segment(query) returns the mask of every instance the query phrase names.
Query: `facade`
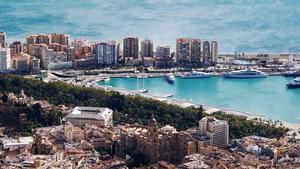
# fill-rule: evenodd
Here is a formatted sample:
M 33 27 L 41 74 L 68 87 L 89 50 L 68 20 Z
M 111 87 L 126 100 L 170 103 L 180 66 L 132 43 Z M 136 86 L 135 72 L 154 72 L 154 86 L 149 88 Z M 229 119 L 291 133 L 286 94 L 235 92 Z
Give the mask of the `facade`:
M 218 57 L 218 42 L 216 41 L 212 41 L 211 44 L 211 53 L 212 63 L 217 63 Z
M 12 58 L 12 67 L 18 72 L 28 72 L 30 68 L 30 55 L 27 54 L 22 52 L 22 53 L 15 54 Z
M 195 63 L 200 63 L 201 57 L 201 40 L 199 39 L 191 39 L 190 44 L 191 51 L 190 62 Z
M 149 39 L 148 38 L 144 39 L 141 43 L 141 55 L 142 59 L 147 58 L 152 58 L 153 56 L 153 42 Z
M 68 45 L 69 43 L 69 35 L 65 34 L 61 34 L 53 33 L 51 35 L 51 43 L 55 43 L 63 45 Z
M 201 136 L 205 136 L 212 140 L 210 144 L 213 146 L 220 147 L 224 147 L 228 145 L 229 139 L 229 126 L 227 122 L 228 121 L 218 120 L 214 117 L 209 116 L 202 118 L 199 122 L 199 133 Z
M 71 113 L 66 116 L 66 121 L 72 122 L 71 123 L 75 126 L 82 126 L 86 124 L 93 125 L 100 127 L 107 127 L 112 126 L 113 122 L 113 112 L 112 110 L 108 108 L 96 107 L 75 107 Z
M 98 66 L 99 65 L 117 65 L 118 56 L 119 52 L 119 44 L 115 41 L 110 41 L 112 42 L 107 42 L 99 43 L 95 45 L 95 54 Z
M 13 42 L 10 46 L 11 52 L 11 56 L 14 56 L 15 54 L 23 52 L 23 43 L 22 45 L 21 41 L 17 41 Z
M 156 57 L 161 59 L 163 60 L 167 60 L 171 59 L 170 48 L 170 46 L 157 46 L 156 51 Z
M 27 49 L 26 49 L 28 54 L 32 55 L 28 52 L 32 49 L 30 49 L 31 45 L 35 44 L 36 43 L 36 39 L 37 35 L 30 35 L 26 37 L 26 41 Z
M 177 163 L 181 161 L 186 155 L 193 154 L 197 151 L 194 143 L 191 138 L 187 132 L 179 132 L 172 130 L 166 129 L 160 130 L 156 121 L 153 117 L 149 122 L 147 127 L 135 125 L 124 127 L 121 131 L 120 139 L 117 146 L 117 153 L 122 156 L 138 154 L 140 153 L 145 155 L 145 158 L 149 160 L 150 163 L 156 163 L 161 160 L 173 163 Z
M 10 49 L 8 48 L 0 48 L 0 71 L 5 71 L 11 68 L 11 58 Z
M 43 34 L 38 34 L 36 37 L 36 42 L 34 43 L 41 44 L 45 44 L 49 45 L 50 44 L 50 40 L 49 35 Z
M 4 32 L 0 32 L 0 48 L 5 48 L 6 46 L 6 33 Z
M 180 64 L 184 64 L 189 63 L 191 58 L 190 57 L 191 50 L 190 45 L 190 39 L 186 38 L 180 38 L 176 39 L 176 62 Z
M 125 60 L 130 59 L 138 59 L 139 57 L 139 42 L 138 38 L 132 37 L 128 37 L 123 40 L 123 56 Z
M 206 40 L 203 44 L 203 65 L 210 65 L 211 63 L 211 54 L 210 43 L 207 41 Z
M 202 40 L 198 39 L 180 38 L 176 40 L 176 57 L 177 63 L 181 64 L 196 63 L 200 63 L 201 57 L 201 41 Z

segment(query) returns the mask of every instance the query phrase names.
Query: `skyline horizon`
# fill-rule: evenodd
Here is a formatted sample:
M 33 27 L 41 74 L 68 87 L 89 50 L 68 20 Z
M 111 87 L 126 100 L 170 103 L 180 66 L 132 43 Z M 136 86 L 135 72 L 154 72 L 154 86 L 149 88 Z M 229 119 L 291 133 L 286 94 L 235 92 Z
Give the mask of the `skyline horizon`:
M 116 41 L 120 43 L 120 47 L 122 43 L 123 45 L 123 39 L 127 38 L 128 37 L 133 37 L 138 38 L 140 44 L 144 39 L 148 39 L 152 40 L 154 48 L 153 49 L 155 52 L 156 47 L 161 46 L 170 46 L 170 48 L 172 52 L 176 52 L 176 39 L 178 39 L 179 38 L 174 38 L 175 43 L 174 45 L 170 45 L 166 44 L 162 45 L 158 44 L 159 45 L 154 45 L 158 43 L 156 43 L 149 37 L 143 37 L 141 38 L 137 36 L 126 36 L 122 39 L 121 40 L 117 39 L 99 40 L 91 40 L 84 38 L 74 38 L 69 34 L 64 32 L 60 32 L 42 33 L 32 33 L 20 39 L 10 38 L 6 31 L 0 30 L 0 32 L 5 32 L 6 34 L 6 40 L 7 44 L 11 44 L 16 41 L 21 41 L 21 42 L 26 44 L 26 37 L 31 35 L 35 35 L 42 34 L 51 35 L 51 33 L 60 33 L 69 35 L 71 40 L 69 43 L 71 44 L 74 40 L 78 39 L 85 40 L 89 43 L 91 44 L 96 43 L 107 42 L 112 41 Z M 296 52 L 288 52 L 290 51 L 284 52 L 257 52 L 253 51 L 249 52 L 239 51 L 240 52 L 234 51 L 221 51 L 219 50 L 218 54 L 236 54 L 234 53 L 241 54 L 243 53 L 248 54 L 300 54 L 300 51 Z M 184 37 L 178 37 L 181 38 L 198 39 L 202 40 L 201 41 L 201 47 L 203 43 L 202 42 L 207 41 L 208 41 L 211 43 L 213 41 L 217 41 L 220 46 L 220 42 L 219 41 L 215 39 L 211 40 L 204 39 L 204 40 L 200 38 Z M 139 51 L 141 47 L 139 44 Z
M 169 45 L 174 46 L 174 37 L 197 37 L 212 40 L 217 39 L 220 44 L 220 51 L 227 53 L 229 52 L 287 53 L 291 47 L 293 52 L 300 52 L 300 36 L 299 32 L 300 24 L 299 20 L 300 14 L 300 1 L 277 1 L 269 0 L 263 1 L 255 0 L 250 2 L 237 0 L 227 1 L 221 0 L 210 2 L 202 0 L 186 0 L 182 1 L 170 0 L 157 0 L 133 1 L 129 0 L 117 1 L 110 0 L 110 1 L 99 0 L 85 1 L 81 0 L 74 2 L 70 0 L 60 1 L 54 0 L 48 1 L 36 0 L 33 4 L 30 0 L 18 1 L 10 1 L 0 0 L 0 9 L 2 13 L 0 17 L 0 30 L 5 30 L 11 39 L 19 39 L 33 32 L 43 32 L 47 33 L 56 32 L 64 32 L 74 37 L 82 38 L 92 40 L 101 40 L 121 39 L 126 36 L 150 37 L 155 42 L 162 45 Z

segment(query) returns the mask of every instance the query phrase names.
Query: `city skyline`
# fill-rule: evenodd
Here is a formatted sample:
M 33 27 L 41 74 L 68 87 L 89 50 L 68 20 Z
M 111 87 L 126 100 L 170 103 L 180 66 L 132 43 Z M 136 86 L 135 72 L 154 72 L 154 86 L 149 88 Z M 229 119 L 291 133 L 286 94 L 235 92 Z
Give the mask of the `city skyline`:
M 3 24 L 0 26 L 0 30 L 6 32 L 12 41 L 29 34 L 36 32 L 46 33 L 57 32 L 69 34 L 74 37 L 96 40 L 102 40 L 121 39 L 127 36 L 149 37 L 160 45 L 171 45 L 174 49 L 175 45 L 173 38 L 177 37 L 182 37 L 195 38 L 200 37 L 204 40 L 210 39 L 219 41 L 222 46 L 220 46 L 220 52 L 230 52 L 283 53 L 289 52 L 290 47 L 293 52 L 299 52 L 300 50 L 297 46 L 300 38 L 298 32 L 300 24 L 297 19 L 299 15 L 298 8 L 300 4 L 296 1 L 266 1 L 262 2 L 254 1 L 249 2 L 239 1 L 233 1 L 211 2 L 187 0 L 185 1 L 161 0 L 162 1 L 151 0 L 153 1 L 125 1 L 117 2 L 93 1 L 85 2 L 81 1 L 73 2 L 66 1 L 62 2 L 52 2 L 36 1 L 31 5 L 25 2 L 11 2 L 1 3 L 0 8 L 3 13 L 0 18 Z M 9 22 L 13 20 L 16 22 Z

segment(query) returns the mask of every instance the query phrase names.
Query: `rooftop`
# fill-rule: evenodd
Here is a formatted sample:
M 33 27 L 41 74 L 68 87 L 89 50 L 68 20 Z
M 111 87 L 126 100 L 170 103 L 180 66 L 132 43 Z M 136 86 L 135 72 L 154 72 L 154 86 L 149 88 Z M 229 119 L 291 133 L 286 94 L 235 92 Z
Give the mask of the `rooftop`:
M 108 118 L 112 112 L 112 110 L 108 108 L 100 107 L 75 107 L 71 113 L 66 116 L 66 118 L 82 118 L 91 119 L 100 120 L 104 120 Z

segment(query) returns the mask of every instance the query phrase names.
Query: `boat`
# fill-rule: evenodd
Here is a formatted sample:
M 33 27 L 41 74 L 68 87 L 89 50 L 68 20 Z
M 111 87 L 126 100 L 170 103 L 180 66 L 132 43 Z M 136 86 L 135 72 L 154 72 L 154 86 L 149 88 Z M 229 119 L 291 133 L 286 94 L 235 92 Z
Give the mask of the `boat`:
M 148 91 L 148 89 L 143 89 L 141 90 L 137 90 L 137 92 L 142 93 L 147 93 Z
M 226 78 L 266 78 L 267 76 L 268 75 L 263 72 L 253 69 L 244 69 L 246 70 L 233 71 L 226 73 L 223 75 L 225 79 Z
M 291 89 L 292 88 L 300 88 L 300 77 L 299 77 L 295 79 L 291 82 L 287 84 L 287 87 Z
M 300 76 L 300 69 L 296 71 L 287 72 L 283 74 L 285 77 L 296 77 Z
M 110 81 L 110 77 L 104 77 L 99 80 L 102 81 L 106 82 Z
M 192 71 L 183 75 L 181 75 L 181 78 L 207 78 L 211 77 L 211 74 L 203 72 L 199 72 L 199 71 L 192 70 Z
M 132 78 L 128 75 L 127 75 L 122 78 Z
M 168 97 L 169 98 L 175 96 L 173 94 L 169 94 L 163 97 Z
M 104 78 L 105 83 L 106 82 L 110 81 L 110 77 L 105 77 L 107 78 Z
M 171 83 L 174 83 L 175 81 L 175 76 L 173 74 L 169 74 L 166 76 L 166 80 Z

